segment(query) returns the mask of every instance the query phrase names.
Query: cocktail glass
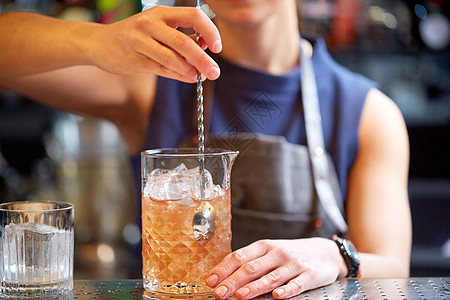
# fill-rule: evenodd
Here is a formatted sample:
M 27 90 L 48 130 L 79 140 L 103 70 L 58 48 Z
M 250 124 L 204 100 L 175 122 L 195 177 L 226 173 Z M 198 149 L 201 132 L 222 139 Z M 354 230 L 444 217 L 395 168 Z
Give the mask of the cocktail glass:
M 69 203 L 53 202 L 22 201 L 0 204 L 0 295 L 24 297 L 37 297 L 66 294 L 73 289 L 73 272 L 74 224 L 73 205 Z
M 148 292 L 172 294 L 204 294 L 212 291 L 205 283 L 206 274 L 231 251 L 231 226 L 230 175 L 232 165 L 239 152 L 216 149 L 206 149 L 204 154 L 199 154 L 197 149 L 158 149 L 141 152 L 142 172 L 142 209 L 143 271 L 144 287 Z

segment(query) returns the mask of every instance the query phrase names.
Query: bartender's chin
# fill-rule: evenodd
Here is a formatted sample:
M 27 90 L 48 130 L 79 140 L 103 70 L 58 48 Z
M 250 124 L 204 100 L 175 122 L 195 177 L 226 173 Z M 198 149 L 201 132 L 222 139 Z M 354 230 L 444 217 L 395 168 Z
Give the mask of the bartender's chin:
M 248 26 L 250 27 L 255 26 L 263 22 L 264 22 L 265 18 L 260 14 L 256 13 L 254 9 L 246 8 L 242 8 L 232 12 L 232 13 L 227 16 L 228 21 L 236 25 L 241 26 Z

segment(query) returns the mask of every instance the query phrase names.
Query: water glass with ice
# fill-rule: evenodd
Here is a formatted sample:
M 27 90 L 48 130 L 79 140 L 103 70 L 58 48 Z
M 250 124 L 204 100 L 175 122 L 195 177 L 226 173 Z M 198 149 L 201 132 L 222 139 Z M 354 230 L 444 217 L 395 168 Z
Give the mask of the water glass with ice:
M 74 218 L 73 205 L 69 203 L 53 202 L 22 201 L 0 204 L 0 296 L 37 297 L 68 294 L 73 287 L 73 259 L 74 237 Z

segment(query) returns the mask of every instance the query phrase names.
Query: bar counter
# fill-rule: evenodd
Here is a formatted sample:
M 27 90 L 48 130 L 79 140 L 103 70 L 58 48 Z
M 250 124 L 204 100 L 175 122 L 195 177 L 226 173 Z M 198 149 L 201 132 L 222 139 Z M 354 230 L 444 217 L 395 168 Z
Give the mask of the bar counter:
M 305 292 L 297 296 L 289 299 L 296 300 L 330 300 L 334 299 L 349 300 L 370 300 L 383 299 L 408 300 L 412 299 L 429 300 L 450 300 L 450 277 L 422 277 L 420 278 L 371 279 L 345 279 L 339 280 L 330 285 Z M 181 296 L 171 295 L 151 294 L 143 290 L 142 280 L 96 281 L 98 280 L 75 280 L 73 291 L 69 294 L 63 296 L 48 298 L 36 298 L 39 299 L 60 299 L 64 300 L 87 299 L 103 300 L 110 299 L 132 299 L 146 300 L 169 299 L 198 300 L 215 299 L 212 295 L 195 296 L 191 295 Z M 273 299 L 271 295 L 267 294 L 254 299 L 263 300 L 268 300 Z M 5 297 L 0 294 L 0 299 L 23 299 L 15 297 Z
M 421 278 L 376 279 L 345 279 L 337 281 L 330 285 L 303 293 L 291 299 L 299 300 L 302 299 L 321 299 L 325 300 L 338 299 L 346 300 L 355 299 L 365 300 L 380 299 L 424 299 L 429 300 L 434 299 L 445 300 L 450 300 L 450 277 L 426 277 Z M 213 299 L 212 295 L 204 296 L 194 296 L 190 295 L 183 298 L 176 296 L 165 296 L 149 294 L 143 290 L 142 280 L 101 281 L 89 280 L 75 280 L 73 292 L 63 299 L 143 299 Z M 274 299 L 269 295 L 264 295 L 256 299 Z

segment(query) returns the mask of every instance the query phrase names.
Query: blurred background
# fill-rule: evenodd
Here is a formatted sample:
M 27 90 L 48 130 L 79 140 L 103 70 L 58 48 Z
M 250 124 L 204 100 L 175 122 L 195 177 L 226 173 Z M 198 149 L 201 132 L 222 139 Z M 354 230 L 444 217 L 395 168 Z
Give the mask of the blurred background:
M 304 34 L 320 35 L 324 37 L 334 58 L 343 65 L 378 82 L 381 90 L 393 99 L 401 109 L 406 120 L 411 144 L 411 159 L 409 192 L 413 221 L 413 248 L 411 260 L 411 276 L 450 276 L 450 10 L 450 2 L 445 0 L 303 0 L 301 15 L 301 29 Z M 120 136 L 114 125 L 102 120 L 78 116 L 54 110 L 31 101 L 7 90 L 0 90 L 0 202 L 41 199 L 66 201 L 76 204 L 75 247 L 75 279 L 122 279 L 137 276 L 129 269 L 134 260 L 133 253 L 140 241 L 140 230 L 136 225 L 134 212 L 136 192 L 133 188 L 127 153 Z M 32 11 L 67 19 L 109 23 L 119 20 L 141 10 L 141 2 L 132 0 L 0 0 L 0 13 L 18 10 Z M 191 6 L 194 1 L 177 1 Z M 166 0 L 164 4 L 172 4 L 176 1 Z

